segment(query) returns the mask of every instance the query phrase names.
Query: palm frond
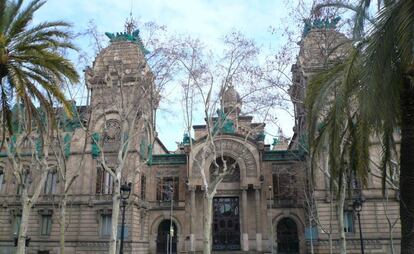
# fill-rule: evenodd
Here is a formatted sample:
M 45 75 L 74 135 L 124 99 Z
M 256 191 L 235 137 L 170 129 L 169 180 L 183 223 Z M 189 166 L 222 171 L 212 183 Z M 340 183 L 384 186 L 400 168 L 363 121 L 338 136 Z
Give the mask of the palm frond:
M 20 10 L 19 11 L 14 17 L 6 32 L 7 37 L 8 36 L 9 40 L 11 40 L 18 34 L 26 30 L 27 27 L 31 21 L 32 21 L 34 12 L 38 10 L 45 2 L 44 1 L 36 0 L 31 1 L 33 2 L 28 3 L 28 4 L 24 9 Z

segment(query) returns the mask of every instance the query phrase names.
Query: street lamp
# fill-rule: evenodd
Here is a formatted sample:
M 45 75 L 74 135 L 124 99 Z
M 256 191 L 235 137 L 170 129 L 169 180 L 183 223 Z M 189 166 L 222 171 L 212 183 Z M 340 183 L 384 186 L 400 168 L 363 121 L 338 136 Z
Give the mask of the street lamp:
M 268 186 L 269 192 L 269 217 L 270 229 L 271 247 L 271 253 L 273 254 L 274 252 L 274 240 L 273 223 L 271 214 L 272 202 L 272 185 L 270 185 Z
M 360 196 L 356 198 L 355 198 L 353 202 L 353 208 L 357 213 L 359 228 L 360 236 L 361 254 L 364 254 L 364 246 L 362 233 L 360 217 L 360 213 L 362 210 L 362 205 L 364 201 L 362 197 Z
M 169 240 L 168 242 L 169 244 L 167 253 L 172 254 L 173 248 L 173 241 L 174 231 L 172 218 L 173 216 L 173 208 L 174 196 L 174 192 L 173 183 L 170 183 L 169 187 L 168 185 L 168 193 L 170 201 L 170 223 Z
M 131 183 L 130 181 L 127 185 L 126 181 L 120 188 L 121 197 L 122 201 L 121 205 L 122 209 L 122 216 L 121 233 L 120 252 L 120 254 L 123 254 L 123 247 L 124 235 L 125 217 L 125 212 L 127 201 L 125 201 L 129 198 L 131 191 Z

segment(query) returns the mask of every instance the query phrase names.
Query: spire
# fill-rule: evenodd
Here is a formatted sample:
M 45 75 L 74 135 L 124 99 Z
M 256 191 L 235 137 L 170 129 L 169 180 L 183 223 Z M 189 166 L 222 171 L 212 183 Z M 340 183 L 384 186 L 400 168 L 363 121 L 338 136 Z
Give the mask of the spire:
M 126 19 L 124 27 L 126 32 L 116 33 L 105 32 L 105 34 L 110 40 L 110 42 L 125 41 L 129 41 L 134 43 L 138 45 L 144 55 L 148 54 L 149 52 L 145 47 L 141 38 L 139 34 L 140 32 L 138 28 L 137 30 L 137 23 L 135 19 L 133 18 L 132 9 L 132 0 L 131 1 L 131 7 L 130 11 L 129 18 Z
M 128 34 L 132 34 L 135 30 L 137 27 L 136 21 L 134 20 L 132 12 L 132 0 L 131 0 L 130 5 L 130 9 L 129 18 L 126 19 L 124 27 L 125 27 L 125 32 Z

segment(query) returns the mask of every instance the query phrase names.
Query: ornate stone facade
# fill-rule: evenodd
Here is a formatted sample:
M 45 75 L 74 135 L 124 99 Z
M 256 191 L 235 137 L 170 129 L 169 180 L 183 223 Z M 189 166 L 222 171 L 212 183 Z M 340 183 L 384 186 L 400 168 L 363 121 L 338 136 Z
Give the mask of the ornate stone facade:
M 135 113 L 140 116 L 134 127 L 139 129 L 132 142 L 130 153 L 123 179 L 133 181 L 133 189 L 126 215 L 125 253 L 166 253 L 167 240 L 171 224 L 173 229 L 173 253 L 187 253 L 202 252 L 203 217 L 206 205 L 203 198 L 204 186 L 201 177 L 202 172 L 210 178 L 211 165 L 216 158 L 210 150 L 203 150 L 206 131 L 203 125 L 194 126 L 195 140 L 192 149 L 185 149 L 180 153 L 170 154 L 156 137 L 151 160 L 147 149 L 151 135 L 152 114 L 157 102 L 152 100 L 152 77 L 138 44 L 127 41 L 114 41 L 98 55 L 92 68 L 86 71 L 86 83 L 91 92 L 91 105 L 84 115 L 93 132 L 103 134 L 104 151 L 94 151 L 94 143 L 79 127 L 73 134 L 68 165 L 74 172 L 83 155 L 84 166 L 71 189 L 67 209 L 66 254 L 105 253 L 109 247 L 108 225 L 112 207 L 110 180 L 99 174 L 101 152 L 107 153 L 108 164 L 116 167 L 116 143 L 123 138 L 120 129 L 135 116 L 119 114 L 123 103 L 140 109 Z M 242 103 L 234 87 L 224 92 L 223 107 L 232 124 L 215 137 L 216 153 L 232 159 L 237 165 L 238 175 L 223 182 L 218 187 L 213 209 L 213 250 L 238 251 L 245 253 L 270 253 L 272 247 L 275 253 L 310 253 L 311 248 L 316 253 L 328 253 L 331 243 L 336 254 L 338 240 L 335 196 L 330 195 L 326 187 L 327 182 L 322 171 L 316 172 L 316 183 L 311 192 L 309 186 L 308 162 L 306 154 L 298 145 L 306 127 L 306 116 L 304 108 L 297 98 L 303 99 L 307 80 L 318 65 L 318 59 L 314 55 L 326 49 L 331 36 L 324 36 L 323 31 L 312 30 L 302 42 L 297 64 L 293 66 L 293 83 L 290 91 L 295 100 L 295 134 L 287 150 L 271 150 L 269 145 L 264 144 L 263 134 L 264 124 L 252 122 L 253 117 L 242 115 Z M 397 248 L 399 239 L 398 204 L 393 192 L 386 203 L 381 195 L 381 188 L 378 179 L 371 177 L 368 188 L 362 192 L 366 200 L 362 214 L 362 229 L 364 233 L 366 253 L 389 253 L 391 235 Z M 58 203 L 62 187 L 57 183 L 56 193 L 42 195 L 32 211 L 28 233 L 31 239 L 27 254 L 59 253 L 59 224 L 57 218 L 59 211 Z M 6 169 L 7 163 L 3 157 L 3 181 L 0 186 L 0 254 L 13 253 L 13 238 L 15 222 L 19 214 L 19 197 L 15 195 L 17 188 Z M 359 253 L 359 231 L 356 226 L 355 214 L 351 212 L 347 227 L 348 248 L 354 253 Z M 42 216 L 46 210 L 52 217 L 50 231 L 42 235 Z M 397 222 L 390 235 L 387 222 Z M 327 40 L 321 49 L 315 46 L 322 38 Z M 121 86 L 126 94 L 125 101 L 120 101 Z M 86 136 L 88 140 L 86 150 L 82 150 Z M 173 198 L 167 192 L 169 187 L 174 191 Z M 137 166 L 142 166 L 139 172 L 134 171 Z M 147 166 L 140 163 L 145 159 Z

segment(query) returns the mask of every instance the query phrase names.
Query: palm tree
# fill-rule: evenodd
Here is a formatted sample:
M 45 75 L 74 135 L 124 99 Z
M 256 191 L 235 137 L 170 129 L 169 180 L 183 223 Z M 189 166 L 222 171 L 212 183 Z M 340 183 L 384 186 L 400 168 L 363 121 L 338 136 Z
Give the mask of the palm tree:
M 354 37 L 354 47 L 345 62 L 336 65 L 323 72 L 310 82 L 307 93 L 307 103 L 310 113 L 310 137 L 317 137 L 312 140 L 314 148 L 318 148 L 324 135 L 332 140 L 329 145 L 331 166 L 335 166 L 335 160 L 341 151 L 339 145 L 344 135 L 355 136 L 345 141 L 352 147 L 350 161 L 363 180 L 367 173 L 367 163 L 369 143 L 368 138 L 375 132 L 381 140 L 383 150 L 382 167 L 384 188 L 386 179 L 391 162 L 392 152 L 395 148 L 395 141 L 393 135 L 396 128 L 401 129 L 400 158 L 400 204 L 401 234 L 401 254 L 414 253 L 414 98 L 414 0 L 389 0 L 382 3 L 377 15 L 372 20 L 368 31 L 365 35 L 361 26 L 370 4 L 370 0 L 360 0 L 359 4 L 353 7 L 357 12 L 357 19 Z M 322 120 L 323 126 L 321 132 L 317 133 L 317 126 Z
M 71 36 L 67 29 L 70 25 L 62 21 L 54 22 L 45 22 L 32 26 L 33 15 L 46 1 L 34 0 L 24 5 L 22 0 L 0 0 L 0 64 L 1 106 L 3 121 L 3 130 L 7 129 L 12 133 L 11 110 L 11 103 L 21 103 L 28 118 L 29 129 L 32 122 L 31 117 L 35 118 L 40 124 L 40 115 L 34 104 L 39 105 L 52 118 L 52 98 L 63 104 L 66 111 L 70 114 L 70 103 L 65 98 L 60 86 L 65 79 L 71 82 L 78 82 L 79 77 L 72 63 L 59 52 L 66 49 L 76 49 L 70 41 Z

